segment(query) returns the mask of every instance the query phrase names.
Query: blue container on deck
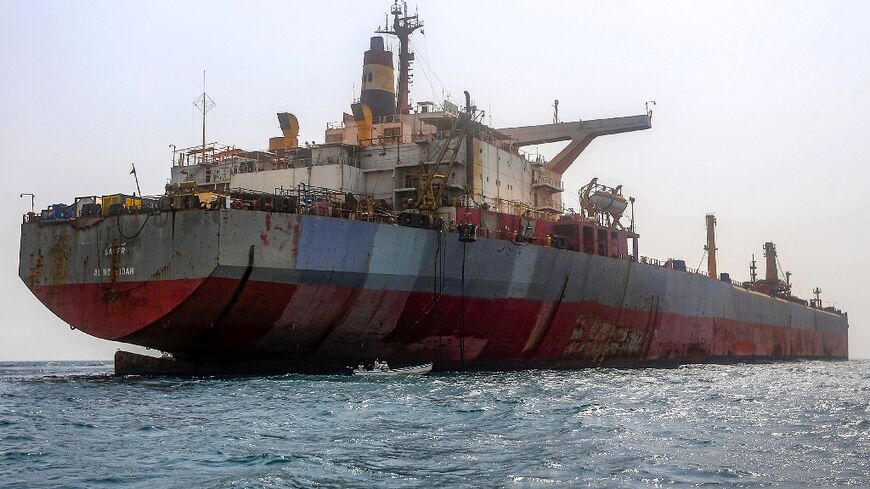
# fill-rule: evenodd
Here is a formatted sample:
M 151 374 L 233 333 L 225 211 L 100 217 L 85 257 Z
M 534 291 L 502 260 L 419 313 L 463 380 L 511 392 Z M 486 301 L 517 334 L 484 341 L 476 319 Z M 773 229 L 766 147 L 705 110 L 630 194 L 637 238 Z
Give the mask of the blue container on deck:
M 43 217 L 43 220 L 50 221 L 70 220 L 74 215 L 74 206 L 70 206 L 62 203 L 58 203 L 49 206 L 47 210 L 47 215 Z

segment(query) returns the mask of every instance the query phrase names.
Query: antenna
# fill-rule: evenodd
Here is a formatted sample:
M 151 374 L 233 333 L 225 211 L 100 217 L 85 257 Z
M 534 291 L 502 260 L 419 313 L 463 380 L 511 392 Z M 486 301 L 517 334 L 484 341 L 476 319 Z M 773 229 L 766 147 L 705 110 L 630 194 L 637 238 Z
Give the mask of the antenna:
M 203 69 L 203 92 L 193 103 L 196 108 L 202 113 L 202 143 L 203 159 L 204 157 L 206 142 L 206 114 L 214 108 L 215 104 L 206 91 L 206 71 Z

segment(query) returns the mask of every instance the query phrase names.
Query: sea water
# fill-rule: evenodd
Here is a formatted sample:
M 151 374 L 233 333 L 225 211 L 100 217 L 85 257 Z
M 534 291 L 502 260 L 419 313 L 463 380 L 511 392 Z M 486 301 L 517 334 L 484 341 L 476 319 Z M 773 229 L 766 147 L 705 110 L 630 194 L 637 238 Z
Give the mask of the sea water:
M 533 487 L 782 486 L 870 486 L 870 361 L 826 362 L 807 361 L 773 364 L 693 365 L 670 369 L 608 369 L 445 374 L 417 377 L 370 378 L 292 375 L 257 377 L 156 378 L 112 376 L 110 362 L 0 363 L 0 487 Z

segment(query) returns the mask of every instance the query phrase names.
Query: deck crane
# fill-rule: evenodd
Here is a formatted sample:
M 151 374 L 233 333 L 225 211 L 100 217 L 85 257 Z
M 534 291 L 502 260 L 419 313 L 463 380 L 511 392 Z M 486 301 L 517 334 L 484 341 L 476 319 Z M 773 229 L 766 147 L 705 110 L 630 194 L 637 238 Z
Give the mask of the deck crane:
M 466 131 L 457 128 L 458 117 L 454 122 L 433 163 L 421 162 L 419 169 L 418 189 L 416 206 L 420 213 L 428 215 L 431 219 L 442 204 L 442 199 L 458 155 L 466 136 Z

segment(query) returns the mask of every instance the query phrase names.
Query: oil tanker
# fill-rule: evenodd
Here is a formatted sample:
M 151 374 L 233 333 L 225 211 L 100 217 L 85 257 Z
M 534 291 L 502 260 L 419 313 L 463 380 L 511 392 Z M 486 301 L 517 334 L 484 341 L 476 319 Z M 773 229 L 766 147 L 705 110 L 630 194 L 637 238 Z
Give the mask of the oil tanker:
M 360 95 L 340 121 L 327 125 L 324 144 L 298 142 L 299 122 L 291 112 L 277 114 L 282 135 L 270 138 L 267 150 L 250 150 L 206 141 L 205 120 L 211 102 L 205 91 L 197 104 L 203 114 L 203 139 L 194 147 L 173 150 L 171 182 L 160 196 L 114 194 L 83 197 L 24 215 L 21 231 L 19 277 L 42 303 L 73 328 L 103 338 L 164 351 L 160 358 L 118 351 L 115 358 L 116 374 L 175 374 L 332 372 L 380 357 L 396 365 L 433 362 L 436 370 L 558 368 L 663 365 L 693 362 L 767 361 L 803 358 L 847 359 L 848 316 L 815 298 L 808 301 L 792 296 L 789 274 L 781 274 L 774 243 L 764 243 L 765 274 L 759 279 L 753 258 L 750 280 L 742 282 L 716 270 L 715 217 L 707 215 L 707 271 L 690 269 L 679 259 L 657 260 L 640 255 L 632 198 L 594 178 L 578 192 L 579 210 L 565 208 L 561 175 L 596 137 L 650 129 L 653 111 L 608 119 L 562 122 L 556 113 L 552 124 L 502 128 L 488 127 L 466 91 L 463 106 L 450 100 L 410 102 L 411 36 L 424 24 L 398 1 L 364 53 Z M 550 160 L 525 152 L 524 147 L 565 140 L 568 145 Z M 383 35 L 398 41 L 398 75 Z

